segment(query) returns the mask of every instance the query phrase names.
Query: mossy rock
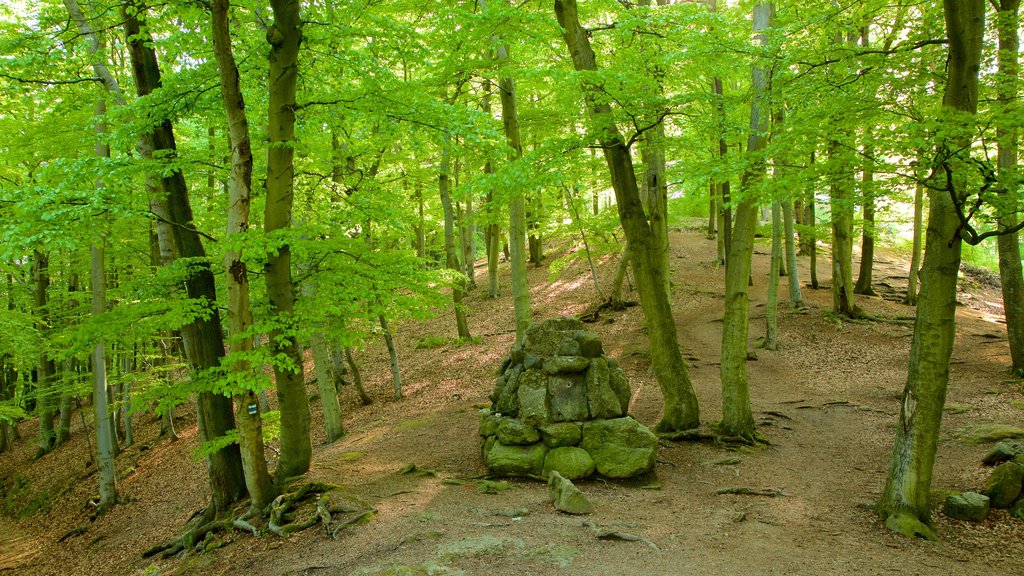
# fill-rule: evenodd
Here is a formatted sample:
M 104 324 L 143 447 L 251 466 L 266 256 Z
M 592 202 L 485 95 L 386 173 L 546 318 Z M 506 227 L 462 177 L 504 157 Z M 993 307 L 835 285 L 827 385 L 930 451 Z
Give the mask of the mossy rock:
M 550 419 L 555 422 L 576 421 L 585 420 L 589 417 L 586 382 L 584 376 L 580 374 L 565 374 L 549 377 L 547 386 L 548 398 L 548 407 Z
M 555 356 L 547 360 L 543 364 L 543 368 L 544 372 L 550 375 L 573 374 L 585 371 L 590 366 L 590 359 L 582 356 L 563 356 Z
M 1010 509 L 1011 516 L 1020 520 L 1024 520 L 1024 498 L 1019 498 Z
M 535 426 L 542 425 L 550 421 L 548 411 L 548 395 L 547 376 L 542 372 L 535 370 L 526 370 L 520 375 L 517 389 L 518 405 L 518 417 L 528 424 Z
M 595 507 L 577 487 L 568 479 L 560 475 L 556 470 L 549 474 L 549 495 L 551 502 L 555 509 L 568 514 L 581 515 L 593 513 Z
M 574 318 L 562 317 L 550 319 L 541 323 L 531 324 L 527 330 L 523 345 L 526 353 L 542 357 L 551 357 L 556 355 L 562 344 L 563 340 L 572 338 L 575 333 L 586 328 L 581 321 Z
M 499 422 L 496 428 L 496 434 L 498 441 L 505 445 L 529 445 L 539 442 L 541 437 L 539 432 L 536 428 L 525 423 L 520 420 L 512 418 L 502 418 Z
M 624 373 L 613 359 L 607 359 L 609 370 L 609 384 L 617 397 L 624 416 L 628 412 L 630 400 L 632 395 L 632 392 Z
M 567 446 L 575 446 L 579 444 L 582 438 L 582 424 L 578 422 L 561 422 L 557 423 L 553 423 L 542 426 L 540 430 L 544 444 L 551 448 Z
M 1024 482 L 1024 466 L 1015 462 L 1004 462 L 996 467 L 989 478 L 984 495 L 990 499 L 992 507 L 1002 509 L 1009 508 L 1020 496 Z
M 498 383 L 495 384 L 495 390 L 498 394 L 494 402 L 494 411 L 503 415 L 514 417 L 518 415 L 520 407 L 518 392 L 522 370 L 522 366 L 514 366 L 508 372 L 506 376 L 502 378 L 503 383 L 498 391 Z
M 489 436 L 496 435 L 498 426 L 502 420 L 502 416 L 493 413 L 489 410 L 481 410 L 478 432 L 480 436 L 484 437 Z
M 997 443 L 983 459 L 982 464 L 988 466 L 994 466 L 1013 459 L 1020 455 L 1024 455 L 1024 444 L 1013 440 L 1005 440 Z
M 961 520 L 977 522 L 984 520 L 988 515 L 990 508 L 990 498 L 984 495 L 974 492 L 966 492 L 958 494 L 954 494 L 947 497 L 944 503 L 943 512 L 948 517 Z
M 494 439 L 486 448 L 484 456 L 485 464 L 493 474 L 501 476 L 522 476 L 537 475 L 542 472 L 547 448 L 541 443 L 525 446 L 507 446 Z
M 576 480 L 588 477 L 595 471 L 595 464 L 593 459 L 587 451 L 577 447 L 557 447 L 548 451 L 544 463 L 543 474 L 548 475 L 553 471 L 570 480 Z
M 908 537 L 918 537 L 926 539 L 930 541 L 938 541 L 938 537 L 932 528 L 922 522 L 917 518 L 910 514 L 906 513 L 897 513 L 889 516 L 885 522 L 886 527 L 892 531 Z
M 580 330 L 574 336 L 574 340 L 577 344 L 578 354 L 591 359 L 600 357 L 603 353 L 603 346 L 598 336 L 594 333 L 588 330 Z
M 656 458 L 657 438 L 648 428 L 630 417 L 586 422 L 583 427 L 583 436 L 581 445 L 594 459 L 597 472 L 609 478 L 630 478 L 650 472 L 654 467 Z
M 1024 428 L 1012 425 L 996 423 L 976 426 L 967 431 L 964 437 L 964 441 L 970 444 L 981 444 L 991 442 L 997 442 L 1001 440 L 1024 438 Z
M 617 418 L 625 415 L 625 411 L 622 407 L 618 396 L 610 383 L 610 372 L 606 360 L 602 358 L 594 358 L 590 362 L 586 377 L 586 392 L 590 418 L 597 419 Z

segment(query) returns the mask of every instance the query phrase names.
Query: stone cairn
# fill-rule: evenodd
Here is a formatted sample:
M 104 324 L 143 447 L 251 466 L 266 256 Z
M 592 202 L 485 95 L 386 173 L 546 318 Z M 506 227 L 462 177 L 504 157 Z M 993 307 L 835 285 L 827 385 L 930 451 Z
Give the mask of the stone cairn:
M 616 361 L 604 356 L 601 341 L 578 320 L 570 318 L 555 318 L 529 327 L 522 347 L 516 346 L 503 363 L 490 398 L 492 408 L 482 410 L 479 432 L 482 439 L 483 460 L 492 474 L 498 476 L 548 476 L 554 470 L 570 481 L 585 478 L 596 472 L 608 478 L 629 478 L 650 472 L 655 465 L 657 437 L 647 428 L 626 414 L 632 390 Z

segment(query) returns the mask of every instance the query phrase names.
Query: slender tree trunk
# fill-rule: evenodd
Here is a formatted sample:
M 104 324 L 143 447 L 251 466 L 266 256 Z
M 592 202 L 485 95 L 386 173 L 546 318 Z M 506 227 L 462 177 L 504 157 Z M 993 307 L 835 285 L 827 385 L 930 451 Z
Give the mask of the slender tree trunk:
M 233 55 L 229 25 L 229 0 L 211 0 L 211 29 L 224 109 L 226 114 L 231 152 L 231 173 L 228 185 L 227 237 L 238 239 L 249 229 L 253 163 L 249 130 L 238 70 Z M 236 426 L 246 486 L 250 496 L 252 513 L 263 510 L 277 495 L 267 467 L 262 432 L 262 424 L 256 388 L 234 392 Z M 249 362 L 243 357 L 253 350 L 253 319 L 251 310 L 248 271 L 240 248 L 231 247 L 225 252 L 224 259 L 228 321 L 231 338 L 229 343 L 231 354 L 236 357 L 231 363 L 231 369 L 241 382 L 259 382 Z
M 349 347 L 345 347 L 344 350 L 345 358 L 352 375 L 353 385 L 356 390 L 362 404 L 364 405 L 368 405 L 372 404 L 372 400 L 366 393 L 362 383 L 360 370 L 353 356 Z
M 863 227 L 861 249 L 861 258 L 858 277 L 854 290 L 855 294 L 870 295 L 875 295 L 872 285 L 872 273 L 874 258 L 875 222 L 875 188 L 872 157 L 874 153 L 873 148 L 869 145 L 865 145 L 863 151 L 864 158 L 862 172 L 863 222 Z M 872 136 L 869 128 L 866 140 L 870 143 Z
M 424 200 L 422 192 L 422 185 L 418 180 L 415 185 L 415 194 L 417 202 L 418 212 L 418 217 L 416 231 L 416 242 L 417 256 L 421 259 L 426 259 L 426 251 L 425 247 L 426 241 L 425 218 L 424 213 Z
M 955 336 L 956 286 L 961 254 L 960 225 L 949 190 L 929 190 L 929 216 L 924 261 L 921 273 L 922 286 L 918 304 L 906 384 L 886 485 L 876 511 L 890 529 L 908 535 L 914 534 L 935 538 L 930 526 L 930 487 L 949 375 L 950 360 Z M 976 113 L 984 31 L 985 0 L 944 0 L 944 9 L 947 35 L 949 40 L 948 76 L 943 101 L 943 117 L 952 113 L 970 117 Z M 947 151 L 969 147 L 972 136 L 965 135 L 940 142 L 939 159 L 948 163 L 959 189 L 956 193 L 962 200 L 967 179 L 963 173 L 974 169 L 958 158 L 940 159 Z
M 717 207 L 716 196 L 717 184 L 713 178 L 709 180 L 709 214 L 707 226 L 706 238 L 710 240 L 716 238 L 717 234 Z
M 448 148 L 448 137 L 442 145 L 440 173 L 438 177 L 439 189 L 444 215 L 444 239 L 446 259 L 446 267 L 455 272 L 461 274 L 455 243 L 455 216 L 449 189 L 450 152 Z M 457 279 L 452 287 L 452 293 L 458 338 L 471 338 L 463 304 L 464 284 L 461 279 Z
M 158 235 L 172 232 L 176 255 L 187 260 L 185 286 L 187 298 L 203 303 L 210 313 L 198 316 L 181 330 L 186 355 L 193 370 L 202 371 L 219 366 L 224 353 L 223 335 L 221 330 L 213 275 L 198 232 L 193 226 L 193 215 L 183 174 L 179 169 L 164 170 L 159 178 L 160 192 L 151 203 L 152 207 L 166 208 L 169 226 L 156 228 Z M 131 0 L 123 9 L 124 27 L 138 96 L 146 96 L 161 86 L 160 73 L 155 51 L 141 31 L 145 13 L 144 6 L 137 0 Z M 245 492 L 241 455 L 237 444 L 231 444 L 207 456 L 213 511 L 224 511 Z M 216 440 L 236 427 L 230 397 L 203 391 L 197 397 L 197 416 L 200 440 L 204 442 Z M 176 148 L 171 121 L 165 120 L 155 126 L 152 132 L 143 135 L 143 153 L 158 153 L 163 160 L 168 161 L 175 159 Z
M 855 317 L 854 288 L 852 276 L 853 185 L 853 176 L 851 159 L 849 151 L 845 149 L 839 140 L 832 140 L 829 150 L 830 170 L 830 195 L 832 242 L 832 279 L 833 313 L 840 316 Z
M 780 266 L 782 262 L 782 247 L 783 241 L 782 232 L 781 203 L 777 200 L 771 204 L 772 240 L 766 306 L 766 333 L 763 347 L 768 350 L 778 350 L 778 328 L 777 324 L 778 312 L 778 292 L 780 273 Z
M 465 201 L 460 220 L 460 229 L 462 241 L 464 272 L 467 278 L 467 286 L 470 290 L 475 289 L 477 285 L 476 280 L 475 265 L 476 251 L 476 232 L 475 215 L 473 207 L 472 198 L 470 197 Z
M 99 501 L 96 513 L 102 515 L 119 500 L 116 485 L 115 454 L 112 431 L 109 426 L 109 404 L 107 396 L 105 348 L 104 342 L 101 338 L 95 344 L 92 351 L 93 405 L 96 427 L 98 483 Z M 91 248 L 90 273 L 92 297 L 91 312 L 93 316 L 100 316 L 106 312 L 106 282 L 104 266 L 104 245 L 106 241 L 105 230 Z M 94 155 L 99 158 L 108 158 L 110 154 L 109 147 L 103 139 L 106 132 L 104 117 L 106 113 L 105 99 L 101 97 L 97 102 L 95 110 L 97 139 Z M 97 187 L 102 188 L 104 183 L 97 181 Z
M 268 235 L 292 226 L 296 93 L 299 48 L 302 38 L 302 25 L 299 0 L 271 0 L 274 21 L 266 35 L 270 45 L 268 87 L 268 170 L 266 184 L 265 230 Z M 266 289 L 272 313 L 277 317 L 276 328 L 270 332 L 271 353 L 275 356 L 287 358 L 286 364 L 275 363 L 274 367 L 278 404 L 281 414 L 280 456 L 276 471 L 278 481 L 306 473 L 311 462 L 310 414 L 304 379 L 302 354 L 294 332 L 295 285 L 292 278 L 290 246 L 284 244 L 268 255 L 265 270 Z
M 742 180 L 744 195 L 735 212 L 735 223 L 726 262 L 726 287 L 720 372 L 722 385 L 723 411 L 721 430 L 724 435 L 754 440 L 754 422 L 750 406 L 747 367 L 747 343 L 749 328 L 749 296 L 748 291 L 755 230 L 758 217 L 754 191 L 764 179 L 766 166 L 760 159 L 744 172 Z M 768 118 L 765 104 L 768 81 L 766 71 L 756 63 L 752 69 L 752 97 L 748 141 L 748 151 L 756 156 L 764 150 L 767 142 Z M 765 31 L 770 25 L 772 8 L 770 2 L 759 1 L 753 7 L 753 30 L 758 43 L 762 45 L 766 43 Z M 773 258 L 769 267 L 777 283 L 778 263 L 773 246 Z
M 619 307 L 623 305 L 622 290 L 626 278 L 629 265 L 629 248 L 628 241 L 624 243 L 623 248 L 620 254 L 619 261 L 613 281 L 613 285 L 610 298 L 610 302 L 613 307 Z
M 40 354 L 37 370 L 36 409 L 39 421 L 38 446 L 36 456 L 39 457 L 52 451 L 55 442 L 54 419 L 55 413 L 53 387 L 56 376 L 56 370 L 54 362 L 44 349 Z M 43 334 L 49 331 L 49 311 L 47 293 L 50 284 L 49 263 L 48 255 L 36 249 L 33 256 L 34 308 L 38 319 L 40 330 Z
M 1013 373 L 1019 376 L 1024 375 L 1024 279 L 1022 273 L 1019 232 L 998 236 L 999 265 L 1004 308 Z M 1019 69 L 1019 40 L 1018 33 L 1020 0 L 999 0 L 998 20 L 999 48 L 998 62 L 999 66 L 999 96 L 1001 111 L 1009 116 L 1019 108 L 1016 104 Z M 1017 174 L 1018 134 L 1016 128 L 1001 123 L 997 129 L 1000 191 L 1017 190 L 1019 178 Z M 998 224 L 1004 228 L 1011 228 L 1017 224 L 1016 210 L 1020 204 L 1003 191 L 1000 199 L 1006 204 Z
M 914 204 L 912 252 L 908 283 L 908 287 L 906 303 L 910 305 L 917 305 L 919 278 L 922 255 L 922 245 L 924 201 L 924 187 L 923 180 L 926 176 L 924 170 L 918 169 L 918 181 L 915 187 Z M 919 162 L 924 159 L 923 153 L 918 153 Z
M 699 424 L 698 404 L 677 339 L 675 321 L 666 291 L 665 268 L 654 240 L 654 234 L 642 206 L 630 152 L 616 126 L 610 106 L 596 98 L 597 87 L 584 84 L 583 89 L 595 136 L 601 144 L 609 170 L 620 219 L 630 246 L 632 264 L 637 282 L 641 303 L 647 323 L 653 370 L 664 397 L 664 414 L 656 429 L 663 432 L 691 429 Z M 575 0 L 556 0 L 554 6 L 557 18 L 564 31 L 563 36 L 577 71 L 597 71 L 597 63 L 586 32 L 580 24 Z
M 794 212 L 794 204 L 792 198 L 784 200 L 782 205 L 784 218 L 785 241 L 787 272 L 790 300 L 795 308 L 804 308 L 805 305 L 802 296 L 798 271 L 797 266 L 797 254 L 795 233 Z
M 378 317 L 387 349 L 389 353 L 390 363 L 394 390 L 396 399 L 403 399 L 403 393 L 399 360 L 390 329 L 386 316 L 382 313 Z
M 514 190 L 511 194 L 509 212 L 509 254 L 516 335 L 516 342 L 521 344 L 532 319 L 532 307 L 526 269 L 526 255 L 524 249 L 526 230 L 526 216 L 524 196 L 522 190 Z M 509 161 L 514 162 L 522 158 L 522 145 L 520 135 L 515 80 L 507 75 L 499 78 L 498 88 L 503 126 L 507 142 L 510 148 Z M 498 42 L 496 50 L 496 59 L 500 65 L 508 61 L 508 48 L 504 43 Z M 480 5 L 486 10 L 486 2 Z
M 346 435 L 338 396 L 337 379 L 333 372 L 330 349 L 325 334 L 319 330 L 310 335 L 310 347 L 313 357 L 325 428 L 328 444 Z

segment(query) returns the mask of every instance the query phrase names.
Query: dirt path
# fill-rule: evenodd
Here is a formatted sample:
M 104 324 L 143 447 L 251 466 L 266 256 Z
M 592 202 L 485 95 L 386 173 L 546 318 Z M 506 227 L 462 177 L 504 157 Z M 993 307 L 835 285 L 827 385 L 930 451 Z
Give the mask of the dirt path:
M 651 543 L 599 540 L 581 518 L 557 514 L 549 505 L 544 484 L 515 480 L 495 496 L 442 481 L 482 475 L 477 434 L 477 406 L 486 402 L 495 368 L 512 343 L 510 298 L 489 300 L 474 292 L 468 300 L 471 327 L 480 344 L 415 351 L 414 340 L 425 335 L 451 335 L 455 325 L 447 315 L 396 330 L 408 395 L 402 402 L 391 401 L 387 356 L 380 345 L 360 354 L 366 385 L 379 401 L 370 407 L 346 406 L 349 435 L 334 445 L 318 447 L 311 477 L 344 485 L 374 502 L 379 512 L 371 523 L 346 530 L 336 541 L 315 528 L 289 538 L 232 536 L 222 549 L 177 560 L 140 560 L 140 551 L 171 534 L 202 502 L 202 468 L 181 455 L 195 440 L 158 444 L 133 456 L 139 467 L 122 486 L 133 501 L 90 528 L 87 534 L 58 546 L 52 540 L 82 519 L 71 512 L 59 517 L 41 545 L 40 563 L 21 565 L 18 574 L 50 574 L 56 565 L 74 566 L 73 574 L 164 574 L 537 574 L 598 575 L 725 574 L 741 576 L 772 574 L 860 574 L 983 575 L 1024 573 L 1024 524 L 997 510 L 984 524 L 964 524 L 935 515 L 941 545 L 891 536 L 864 506 L 876 500 L 883 486 L 909 350 L 911 327 L 900 323 L 843 323 L 829 320 L 830 291 L 804 289 L 809 309 L 802 313 L 780 305 L 780 351 L 757 351 L 758 360 L 749 363 L 753 410 L 770 446 L 736 452 L 705 444 L 663 444 L 654 478 L 634 483 L 591 481 L 580 484 L 598 506 L 588 522 L 641 537 Z M 978 463 L 987 446 L 971 446 L 959 440 L 966 428 L 982 422 L 1024 422 L 1019 383 L 1006 380 L 1005 338 L 991 307 L 958 308 L 959 336 L 954 356 L 953 375 L 934 482 L 936 489 L 982 488 L 986 473 Z M 706 423 L 721 415 L 718 369 L 724 271 L 710 262 L 715 247 L 696 232 L 672 234 L 676 319 Z M 626 371 L 634 390 L 631 413 L 651 424 L 659 417 L 660 393 L 650 373 L 639 308 L 604 316 L 593 328 Z M 577 262 L 553 283 L 542 268 L 530 271 L 536 318 L 581 313 L 596 297 L 587 272 Z M 751 344 L 763 333 L 765 254 L 756 255 L 752 299 Z M 884 255 L 875 275 L 893 286 L 890 297 L 898 300 L 904 263 Z M 911 309 L 881 297 L 860 300 L 860 305 L 875 315 L 907 316 Z M 778 497 L 716 495 L 716 489 L 739 486 L 780 490 Z M 407 463 L 438 473 L 437 477 L 398 474 Z M 600 265 L 601 282 L 610 282 L 616 262 L 608 258 Z M 963 300 L 991 303 L 999 298 L 981 289 Z

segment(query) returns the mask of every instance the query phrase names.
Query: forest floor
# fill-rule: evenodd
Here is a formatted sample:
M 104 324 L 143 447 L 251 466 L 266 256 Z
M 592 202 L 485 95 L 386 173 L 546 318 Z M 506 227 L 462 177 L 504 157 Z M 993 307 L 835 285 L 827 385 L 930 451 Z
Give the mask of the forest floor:
M 998 509 L 977 525 L 951 520 L 934 510 L 939 544 L 896 536 L 883 527 L 869 508 L 883 488 L 907 367 L 913 310 L 901 302 L 908 263 L 884 251 L 876 260 L 875 285 L 884 296 L 857 298 L 865 311 L 894 321 L 846 322 L 831 318 L 828 254 L 819 253 L 821 289 L 802 288 L 808 310 L 792 310 L 783 278 L 780 286 L 779 351 L 756 350 L 757 360 L 748 362 L 753 410 L 769 446 L 736 451 L 706 443 L 662 443 L 654 477 L 629 483 L 593 480 L 578 483 L 598 508 L 585 520 L 604 528 L 635 534 L 648 542 L 598 539 L 581 517 L 560 514 L 551 508 L 544 483 L 515 479 L 508 490 L 486 495 L 472 486 L 443 483 L 443 479 L 474 479 L 483 474 L 477 432 L 478 408 L 486 403 L 496 370 L 514 340 L 510 295 L 487 300 L 481 287 L 467 298 L 470 328 L 479 343 L 415 349 L 418 337 L 453 335 L 455 322 L 447 313 L 425 322 L 404 322 L 395 329 L 407 398 L 394 401 L 384 345 L 375 343 L 357 355 L 373 405 L 359 407 L 349 389 L 344 391 L 347 437 L 325 446 L 319 418 L 314 415 L 315 455 L 309 478 L 342 485 L 372 502 L 378 511 L 373 521 L 346 529 L 334 540 L 318 526 L 285 538 L 222 532 L 220 549 L 168 559 L 142 559 L 143 550 L 174 537 L 206 500 L 204 465 L 193 456 L 197 444 L 194 415 L 181 414 L 178 442 L 157 441 L 157 424 L 149 414 L 138 416 L 137 442 L 118 459 L 119 489 L 127 501 L 93 523 L 88 518 L 96 481 L 79 426 L 68 443 L 39 461 L 30 461 L 34 423 L 22 423 L 19 449 L 0 456 L 0 574 L 176 574 L 180 575 L 475 574 L 659 575 L 874 574 L 969 575 L 1024 574 L 1024 524 Z M 988 472 L 979 463 L 991 445 L 966 442 L 975 427 L 991 423 L 1024 424 L 1021 382 L 1008 379 L 1008 356 L 998 288 L 970 278 L 963 279 L 951 380 L 933 482 L 936 491 L 983 489 Z M 715 263 L 715 245 L 698 232 L 682 230 L 670 235 L 675 320 L 706 423 L 721 418 L 719 362 L 724 270 Z M 630 413 L 651 426 L 659 419 L 660 393 L 651 373 L 639 307 L 603 314 L 592 327 L 626 372 L 634 391 Z M 550 281 L 546 267 L 530 269 L 535 320 L 581 313 L 599 300 L 583 258 Z M 751 301 L 751 347 L 763 335 L 767 247 L 757 245 Z M 725 487 L 777 489 L 778 497 L 715 494 Z M 601 286 L 610 286 L 617 259 L 608 256 L 597 264 Z M 439 476 L 399 474 L 410 463 Z M 800 257 L 800 275 L 806 285 L 809 260 Z M 84 531 L 57 542 L 78 526 Z

